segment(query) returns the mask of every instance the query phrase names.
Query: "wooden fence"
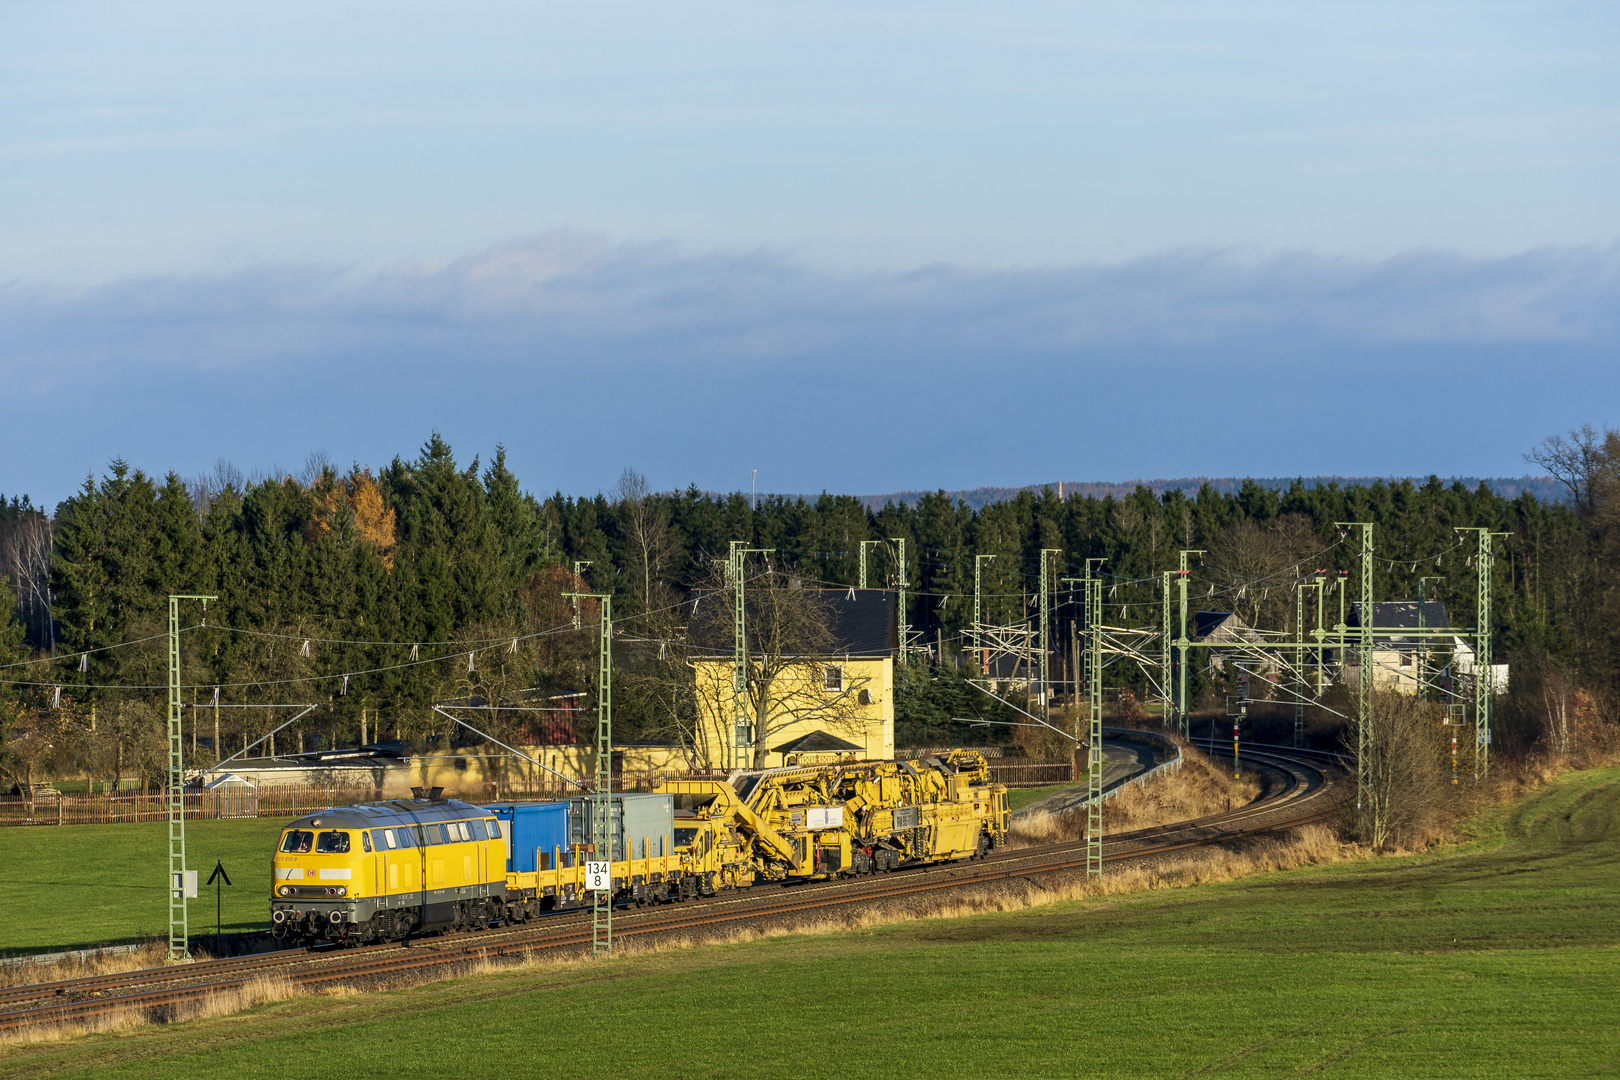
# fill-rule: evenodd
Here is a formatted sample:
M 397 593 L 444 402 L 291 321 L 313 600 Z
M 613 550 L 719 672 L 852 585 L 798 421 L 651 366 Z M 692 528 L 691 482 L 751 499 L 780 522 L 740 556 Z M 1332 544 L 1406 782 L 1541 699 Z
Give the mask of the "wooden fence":
M 187 819 L 268 818 L 287 820 L 324 809 L 383 798 L 382 793 L 371 787 L 320 785 L 265 785 L 255 791 L 207 792 L 188 790 L 183 797 Z M 38 797 L 30 802 L 20 796 L 0 796 L 0 826 L 88 824 L 168 820 L 168 796 L 160 791 L 89 795 L 67 794 Z M 446 792 L 448 796 L 475 802 L 561 799 L 584 794 L 584 789 L 550 777 L 551 784 L 488 785 L 480 791 Z M 680 773 L 621 777 L 615 784 L 615 791 L 645 792 L 667 779 L 724 779 L 726 774 Z
M 162 791 L 88 795 L 69 794 L 33 799 L 31 814 L 29 801 L 19 796 L 0 797 L 0 826 L 87 824 L 151 821 L 167 821 L 170 801 Z M 375 793 L 365 789 L 321 787 L 266 787 L 256 791 L 218 793 L 189 791 L 182 798 L 187 819 L 206 819 L 275 817 L 288 818 L 338 805 L 375 798 Z
M 992 782 L 1010 787 L 1035 787 L 1078 782 L 1075 777 L 1075 763 L 1066 760 L 1046 761 L 1020 761 L 1016 764 L 1001 764 L 993 759 L 989 764 Z

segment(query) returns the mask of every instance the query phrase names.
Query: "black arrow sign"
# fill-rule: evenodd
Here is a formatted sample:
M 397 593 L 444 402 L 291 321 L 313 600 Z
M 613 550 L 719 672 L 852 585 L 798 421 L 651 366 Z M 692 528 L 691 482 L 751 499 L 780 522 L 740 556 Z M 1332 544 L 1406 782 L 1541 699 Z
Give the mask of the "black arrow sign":
M 231 882 L 223 866 L 222 861 L 217 859 L 215 868 L 207 882 L 216 885 L 216 954 L 221 950 L 222 938 L 222 897 L 221 884 L 229 886 Z

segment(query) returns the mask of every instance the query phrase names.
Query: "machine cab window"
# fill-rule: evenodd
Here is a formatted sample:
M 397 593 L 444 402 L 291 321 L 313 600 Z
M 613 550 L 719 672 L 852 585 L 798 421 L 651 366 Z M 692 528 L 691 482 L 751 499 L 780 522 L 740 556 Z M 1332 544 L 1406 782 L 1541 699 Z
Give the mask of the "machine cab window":
M 313 832 L 300 830 L 289 830 L 284 834 L 280 850 L 285 853 L 306 853 L 310 851 L 314 836 Z
M 350 838 L 348 833 L 336 831 L 322 831 L 316 841 L 316 853 L 323 854 L 337 854 L 348 853 L 350 849 Z

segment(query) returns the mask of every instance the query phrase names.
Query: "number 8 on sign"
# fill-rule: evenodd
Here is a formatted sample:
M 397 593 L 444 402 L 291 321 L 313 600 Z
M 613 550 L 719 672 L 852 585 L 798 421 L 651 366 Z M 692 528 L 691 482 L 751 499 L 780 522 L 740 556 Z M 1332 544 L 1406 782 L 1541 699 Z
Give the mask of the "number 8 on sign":
M 585 889 L 595 891 L 607 891 L 611 889 L 610 872 L 610 864 L 605 861 L 599 862 L 589 860 L 586 864 L 586 880 Z

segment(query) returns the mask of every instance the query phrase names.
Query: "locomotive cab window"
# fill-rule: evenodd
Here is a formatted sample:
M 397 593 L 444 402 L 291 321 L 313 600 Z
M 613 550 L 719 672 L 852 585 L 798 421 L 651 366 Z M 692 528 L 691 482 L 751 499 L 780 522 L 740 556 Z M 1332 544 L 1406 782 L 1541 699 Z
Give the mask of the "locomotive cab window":
M 287 853 L 306 853 L 310 850 L 313 839 L 313 832 L 298 830 L 290 830 L 284 834 L 280 851 Z
M 370 831 L 362 833 L 363 845 L 363 851 L 370 853 L 373 849 Z
M 485 823 L 489 833 L 490 839 L 502 839 L 502 833 L 499 819 L 488 819 Z
M 316 843 L 316 852 L 324 854 L 335 854 L 348 853 L 350 849 L 350 838 L 348 832 L 326 831 L 319 834 Z
M 484 823 L 482 819 L 470 819 L 465 823 L 471 834 L 470 839 L 477 841 L 482 841 L 487 839 L 487 835 L 484 827 Z
M 700 829 L 694 828 L 674 828 L 673 833 L 673 842 L 676 847 L 686 847 L 691 845 L 698 835 Z
M 382 835 L 388 849 L 395 849 L 398 845 L 395 836 L 394 830 L 389 829 L 387 830 L 382 830 Z

